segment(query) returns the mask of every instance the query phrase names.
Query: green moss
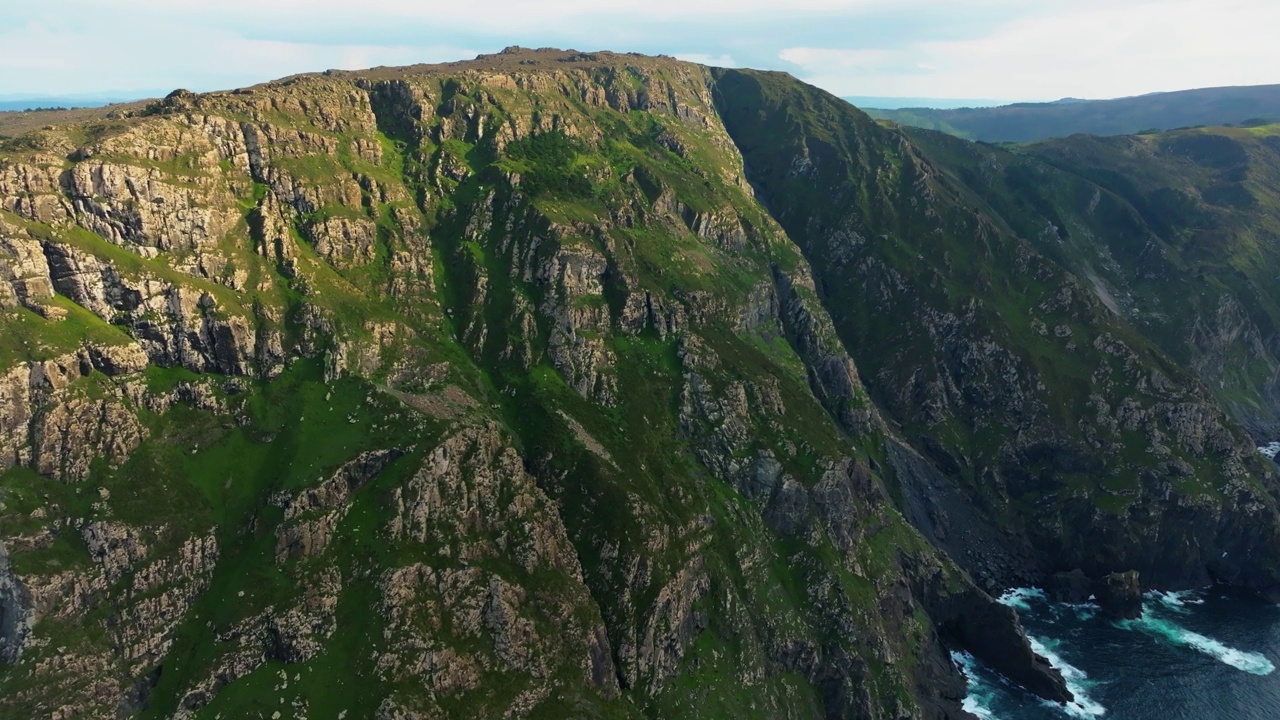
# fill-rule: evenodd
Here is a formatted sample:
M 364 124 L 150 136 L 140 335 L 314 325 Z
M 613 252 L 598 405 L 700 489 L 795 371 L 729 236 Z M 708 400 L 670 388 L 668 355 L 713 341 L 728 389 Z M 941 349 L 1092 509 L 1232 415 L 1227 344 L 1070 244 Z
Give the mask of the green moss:
M 584 159 L 579 155 L 586 150 L 582 145 L 560 131 L 535 134 L 508 145 L 503 153 L 506 160 L 503 166 L 509 171 L 522 173 L 521 188 L 532 196 L 551 195 L 564 198 L 591 197 L 593 193 L 591 184 L 578 168 Z
M 47 319 L 26 308 L 0 310 L 0 333 L 5 339 L 0 345 L 0 368 L 8 369 L 24 362 L 46 360 L 76 351 L 87 343 L 102 346 L 122 345 L 131 342 L 130 336 L 120 329 L 107 323 L 65 297 L 55 296 L 46 304 L 66 314 L 60 321 Z

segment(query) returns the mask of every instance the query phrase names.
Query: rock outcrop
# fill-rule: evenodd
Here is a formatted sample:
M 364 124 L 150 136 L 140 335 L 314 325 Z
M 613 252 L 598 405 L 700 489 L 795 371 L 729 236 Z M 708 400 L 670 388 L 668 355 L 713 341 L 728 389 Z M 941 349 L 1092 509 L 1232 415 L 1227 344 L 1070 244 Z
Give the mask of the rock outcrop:
M 1133 619 L 1142 615 L 1142 596 L 1139 575 L 1135 570 L 1122 573 L 1112 573 L 1102 578 L 1096 583 L 1095 596 L 1103 612 L 1112 617 L 1120 619 Z

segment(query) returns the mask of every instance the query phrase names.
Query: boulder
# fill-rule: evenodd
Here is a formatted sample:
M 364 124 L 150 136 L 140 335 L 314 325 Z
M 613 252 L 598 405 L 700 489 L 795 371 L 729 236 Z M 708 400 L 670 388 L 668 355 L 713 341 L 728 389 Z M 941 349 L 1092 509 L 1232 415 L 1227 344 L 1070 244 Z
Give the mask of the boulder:
M 1055 602 L 1078 604 L 1087 602 L 1093 592 L 1093 581 L 1078 568 L 1067 572 L 1058 572 L 1051 576 L 1045 584 L 1045 592 L 1049 599 Z
M 1109 574 L 1096 583 L 1094 593 L 1104 614 L 1119 619 L 1132 619 L 1140 617 L 1142 613 L 1142 597 L 1138 571 L 1134 570 Z

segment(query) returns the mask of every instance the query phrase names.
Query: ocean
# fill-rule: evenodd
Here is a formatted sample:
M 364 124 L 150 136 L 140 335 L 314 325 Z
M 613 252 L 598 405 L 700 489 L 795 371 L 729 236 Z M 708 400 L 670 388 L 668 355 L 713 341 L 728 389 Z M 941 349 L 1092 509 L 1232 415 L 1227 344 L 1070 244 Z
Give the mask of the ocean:
M 1016 609 L 1035 649 L 1062 672 L 1077 701 L 1065 707 L 1043 701 L 1012 685 L 965 653 L 953 653 L 969 681 L 965 708 L 984 720 L 1059 720 L 1063 718 L 1113 718 L 1123 720 L 1280 720 L 1280 609 L 1242 591 L 1217 587 L 1203 590 L 1172 593 L 1147 593 L 1141 619 L 1120 622 L 1100 616 L 1096 606 L 1052 603 L 1037 589 L 1017 589 L 1003 595 L 1000 601 Z

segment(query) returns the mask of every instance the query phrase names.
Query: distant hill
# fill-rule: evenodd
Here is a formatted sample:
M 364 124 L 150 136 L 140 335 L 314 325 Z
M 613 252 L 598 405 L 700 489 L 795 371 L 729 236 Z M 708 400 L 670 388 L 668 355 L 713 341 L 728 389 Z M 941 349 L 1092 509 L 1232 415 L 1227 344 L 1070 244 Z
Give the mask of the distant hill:
M 990 107 L 1007 104 L 1007 101 L 991 99 L 956 98 L 910 97 L 873 96 L 846 96 L 842 98 L 860 108 L 900 109 L 905 108 L 950 108 Z
M 24 111 L 28 110 L 57 108 L 61 109 L 102 107 L 113 103 L 126 102 L 137 98 L 127 97 L 83 96 L 51 96 L 29 97 L 0 96 L 0 112 Z
M 919 108 L 884 109 L 864 108 L 873 117 L 911 126 L 942 131 L 965 138 L 993 142 L 1006 141 L 1021 142 L 1068 136 L 1077 133 L 1100 135 L 1134 134 L 1153 129 L 1166 130 L 1199 125 L 1254 125 L 1280 120 L 1280 85 L 1211 88 L 1153 94 L 1109 100 L 1082 100 L 1070 98 L 1050 103 L 1022 103 L 993 107 L 977 107 L 953 109 Z

